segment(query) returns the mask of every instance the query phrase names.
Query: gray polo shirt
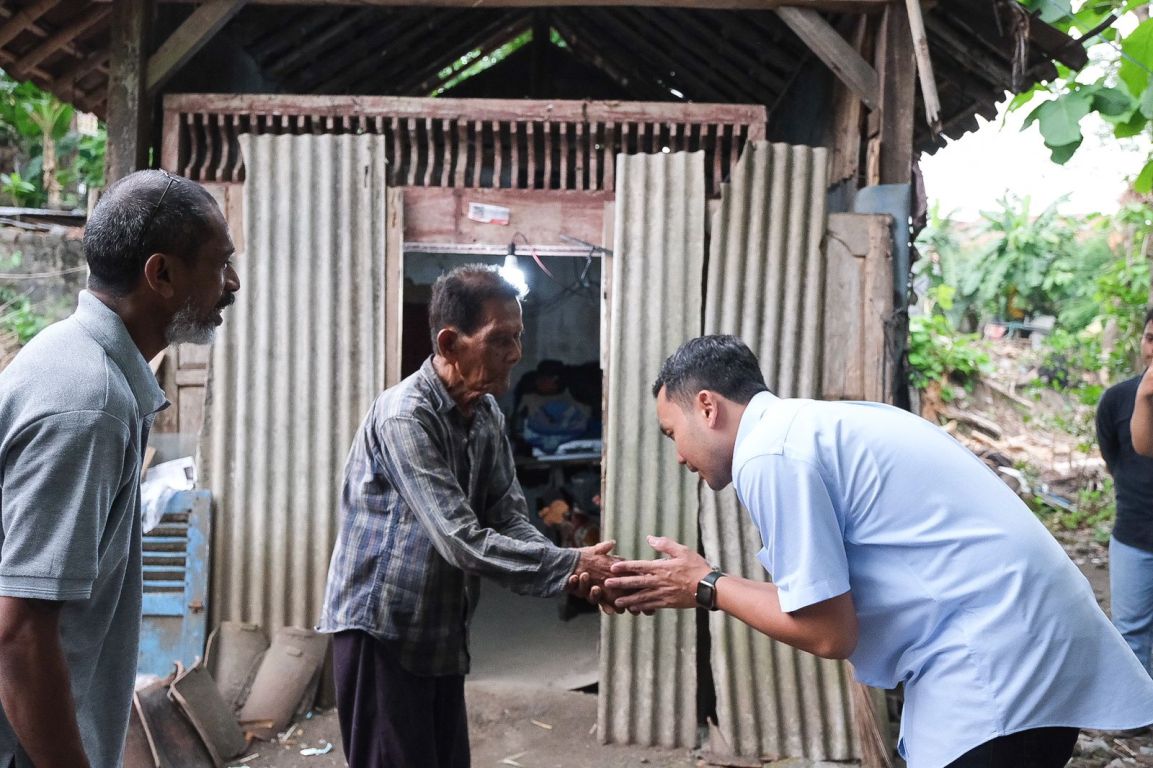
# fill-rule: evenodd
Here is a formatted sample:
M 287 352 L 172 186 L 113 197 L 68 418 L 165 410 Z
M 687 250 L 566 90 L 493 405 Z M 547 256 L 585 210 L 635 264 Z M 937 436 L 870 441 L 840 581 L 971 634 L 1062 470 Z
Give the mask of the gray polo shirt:
M 64 601 L 60 631 L 81 733 L 92 768 L 115 768 L 120 765 L 136 668 L 141 612 L 142 589 L 139 479 L 143 452 L 155 413 L 168 405 L 152 373 L 118 315 L 85 290 L 72 317 L 46 328 L 21 351 L 0 377 L 0 596 Z M 0 766 L 31 766 L 0 711 Z

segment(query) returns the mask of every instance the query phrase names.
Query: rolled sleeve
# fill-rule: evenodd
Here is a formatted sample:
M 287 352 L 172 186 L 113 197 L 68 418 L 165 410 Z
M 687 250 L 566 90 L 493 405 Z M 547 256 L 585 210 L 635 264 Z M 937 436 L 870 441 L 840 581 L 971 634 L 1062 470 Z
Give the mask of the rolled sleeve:
M 447 562 L 465 572 L 487 577 L 517 592 L 542 596 L 560 593 L 578 561 L 576 551 L 558 548 L 539 535 L 528 541 L 482 526 L 464 491 L 450 469 L 439 457 L 443 455 L 426 426 L 417 419 L 392 416 L 379 424 L 381 444 L 390 447 L 381 457 L 383 471 L 427 534 L 434 548 Z M 511 503 L 507 492 L 497 505 Z M 501 516 L 507 518 L 508 510 L 502 508 Z M 521 517 L 525 526 L 532 527 Z
M 0 596 L 56 600 L 87 599 L 97 578 L 110 510 L 124 483 L 125 458 L 132 445 L 127 425 L 101 411 L 77 411 L 48 416 L 29 425 L 4 447 L 0 488 L 0 519 L 3 525 L 3 542 L 0 546 Z
M 784 455 L 775 454 L 753 458 L 741 468 L 738 482 L 742 497 L 762 537 L 763 547 L 756 556 L 769 573 L 778 589 L 781 609 L 789 613 L 850 591 L 848 565 L 840 519 L 817 467 L 805 461 L 791 459 Z

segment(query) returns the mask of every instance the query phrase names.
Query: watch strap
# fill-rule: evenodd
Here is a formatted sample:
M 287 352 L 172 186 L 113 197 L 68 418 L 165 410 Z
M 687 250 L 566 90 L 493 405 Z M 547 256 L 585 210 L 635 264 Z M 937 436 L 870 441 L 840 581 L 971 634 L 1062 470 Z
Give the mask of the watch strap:
M 696 602 L 699 607 L 712 611 L 717 611 L 716 583 L 721 577 L 725 575 L 719 568 L 714 567 L 709 573 L 702 577 L 697 586 L 696 595 Z

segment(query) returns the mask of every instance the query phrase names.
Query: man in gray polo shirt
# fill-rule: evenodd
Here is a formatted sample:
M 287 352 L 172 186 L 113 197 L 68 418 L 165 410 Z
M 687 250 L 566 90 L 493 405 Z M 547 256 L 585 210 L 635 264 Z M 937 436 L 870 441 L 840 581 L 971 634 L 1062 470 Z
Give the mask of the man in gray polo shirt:
M 143 453 L 155 414 L 168 405 L 147 363 L 170 343 L 209 343 L 240 283 L 231 262 L 233 246 L 219 207 L 201 185 L 160 171 L 141 171 L 109 187 L 89 219 L 83 244 L 91 275 L 74 314 L 35 337 L 0 375 L 0 748 L 0 767 L 117 768 L 121 763 L 136 666 L 142 594 L 139 482 Z

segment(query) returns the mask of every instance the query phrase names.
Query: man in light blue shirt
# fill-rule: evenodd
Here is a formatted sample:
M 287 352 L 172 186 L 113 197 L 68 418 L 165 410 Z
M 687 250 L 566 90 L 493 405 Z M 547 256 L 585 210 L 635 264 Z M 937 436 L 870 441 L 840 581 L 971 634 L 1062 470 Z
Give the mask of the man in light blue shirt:
M 654 388 L 661 431 L 675 442 L 679 461 L 716 491 L 732 483 L 759 531 L 763 546 L 758 556 L 774 583 L 721 574 L 695 552 L 666 538 L 649 539 L 666 559 L 617 563 L 607 590 L 640 590 L 614 599 L 615 608 L 635 610 L 698 606 L 725 612 L 780 641 L 827 658 L 848 658 L 862 682 L 887 689 L 904 682 L 905 700 L 899 749 L 912 768 L 1066 765 L 1081 727 L 1124 729 L 1153 723 L 1153 683 L 1098 607 L 1088 583 L 1031 511 L 979 460 L 940 429 L 911 414 L 882 404 L 783 400 L 768 392 L 754 354 L 734 336 L 708 336 L 689 341 L 665 362 Z

